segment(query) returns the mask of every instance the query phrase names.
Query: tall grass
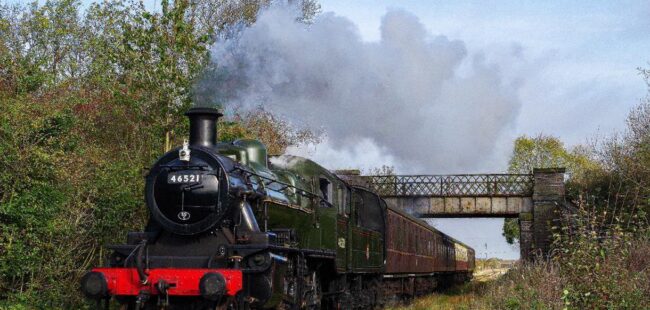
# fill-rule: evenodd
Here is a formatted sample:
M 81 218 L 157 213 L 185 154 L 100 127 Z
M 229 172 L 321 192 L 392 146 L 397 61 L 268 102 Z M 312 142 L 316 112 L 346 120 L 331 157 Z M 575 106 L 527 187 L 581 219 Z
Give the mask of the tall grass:
M 578 214 L 571 221 L 571 226 L 567 225 L 555 235 L 554 249 L 552 258 L 531 263 L 519 264 L 497 280 L 485 283 L 475 282 L 444 292 L 434 294 L 417 300 L 401 309 L 504 309 L 509 310 L 526 309 L 650 309 L 650 229 L 645 225 L 622 222 L 615 219 L 605 222 L 604 217 L 584 214 Z

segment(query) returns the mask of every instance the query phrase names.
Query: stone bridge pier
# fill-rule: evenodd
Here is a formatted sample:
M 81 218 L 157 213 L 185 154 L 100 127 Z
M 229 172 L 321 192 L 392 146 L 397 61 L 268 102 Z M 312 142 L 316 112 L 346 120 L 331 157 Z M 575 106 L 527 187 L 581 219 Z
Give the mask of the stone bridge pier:
M 388 204 L 423 218 L 467 218 L 490 217 L 518 218 L 520 226 L 520 244 L 521 258 L 527 262 L 539 257 L 548 257 L 552 240 L 552 228 L 557 225 L 561 214 L 565 208 L 564 168 L 551 168 L 549 169 L 534 169 L 532 174 L 476 174 L 454 175 L 407 175 L 361 176 L 356 171 L 336 171 L 338 175 L 354 184 L 370 187 L 386 200 Z M 474 226 L 467 229 L 481 229 Z
M 535 169 L 533 175 L 534 179 L 534 183 L 532 199 L 532 210 L 529 212 L 522 212 L 519 214 L 520 230 L 520 241 L 521 257 L 526 260 L 530 260 L 535 257 L 547 258 L 551 249 L 553 227 L 560 225 L 560 217 L 568 208 L 565 197 L 564 168 L 560 169 Z

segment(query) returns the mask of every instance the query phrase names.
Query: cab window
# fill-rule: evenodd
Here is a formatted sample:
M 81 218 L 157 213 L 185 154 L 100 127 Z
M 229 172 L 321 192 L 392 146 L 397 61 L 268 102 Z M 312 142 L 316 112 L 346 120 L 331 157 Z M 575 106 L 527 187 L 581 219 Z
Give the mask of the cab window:
M 355 210 L 356 220 L 358 226 L 361 227 L 379 232 L 384 232 L 384 216 L 383 201 L 375 194 L 366 190 L 356 188 L 353 192 L 353 202 Z
M 331 182 L 327 179 L 323 177 L 322 176 L 319 180 L 319 186 L 321 197 L 330 204 L 332 204 L 333 203 L 332 186 Z

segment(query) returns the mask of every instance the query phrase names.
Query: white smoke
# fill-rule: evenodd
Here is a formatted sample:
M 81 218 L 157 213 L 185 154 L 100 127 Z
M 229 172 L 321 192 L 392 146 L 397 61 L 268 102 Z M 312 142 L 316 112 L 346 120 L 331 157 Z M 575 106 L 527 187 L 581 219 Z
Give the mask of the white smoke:
M 311 144 L 288 148 L 287 153 L 299 156 L 307 157 L 320 164 L 331 169 L 359 169 L 363 172 L 366 173 L 383 166 L 394 167 L 396 171 L 408 171 L 401 162 L 392 156 L 389 149 L 380 147 L 370 138 L 363 138 L 354 143 L 348 143 L 342 146 L 338 145 L 333 145 L 327 137 L 318 144 Z
M 206 82 L 220 84 L 219 96 L 230 103 L 251 107 L 261 104 L 267 109 L 287 118 L 296 124 L 325 130 L 327 138 L 323 144 L 290 150 L 294 154 L 309 155 L 330 169 L 380 166 L 384 164 L 396 166 L 398 172 L 445 173 L 470 171 L 488 166 L 495 156 L 496 143 L 512 127 L 520 107 L 516 84 L 505 81 L 497 66 L 486 62 L 481 56 L 470 56 L 464 42 L 430 34 L 415 15 L 401 10 L 393 10 L 386 13 L 381 23 L 381 39 L 377 42 L 364 42 L 360 36 L 357 26 L 347 19 L 331 13 L 320 14 L 310 26 L 295 21 L 296 13 L 285 8 L 272 8 L 260 14 L 256 24 L 243 30 L 237 38 L 218 42 L 213 51 L 213 60 L 220 72 L 220 78 Z

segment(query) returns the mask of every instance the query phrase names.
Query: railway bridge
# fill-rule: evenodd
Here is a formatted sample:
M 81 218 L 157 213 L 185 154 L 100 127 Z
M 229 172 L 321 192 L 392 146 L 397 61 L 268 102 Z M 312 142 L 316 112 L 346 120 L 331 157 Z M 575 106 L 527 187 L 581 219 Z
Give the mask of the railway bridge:
M 452 175 L 405 175 L 361 176 L 356 170 L 336 172 L 339 176 L 353 183 L 371 188 L 386 200 L 389 205 L 397 207 L 422 218 L 449 218 L 498 217 L 519 218 L 520 228 L 520 243 L 521 259 L 530 260 L 538 256 L 546 257 L 549 253 L 552 232 L 552 228 L 563 213 L 569 208 L 565 202 L 564 168 L 552 168 L 550 169 L 534 169 L 533 174 L 474 174 Z M 467 229 L 478 229 L 471 227 Z

